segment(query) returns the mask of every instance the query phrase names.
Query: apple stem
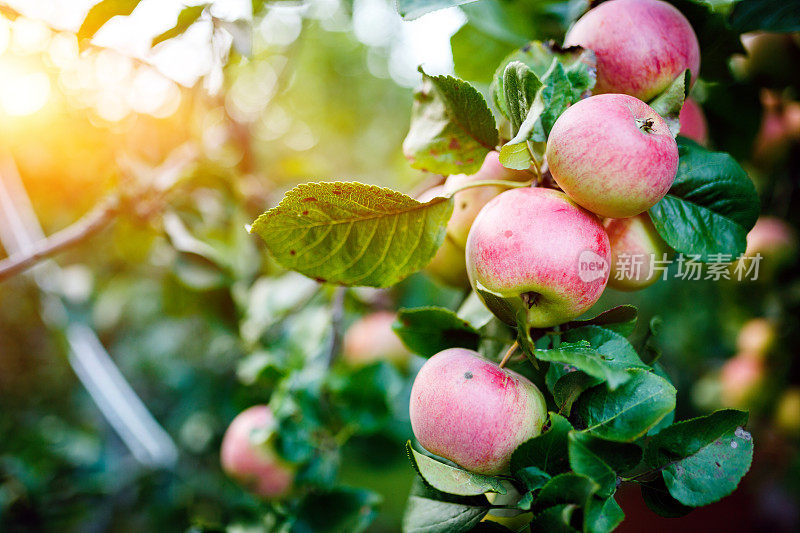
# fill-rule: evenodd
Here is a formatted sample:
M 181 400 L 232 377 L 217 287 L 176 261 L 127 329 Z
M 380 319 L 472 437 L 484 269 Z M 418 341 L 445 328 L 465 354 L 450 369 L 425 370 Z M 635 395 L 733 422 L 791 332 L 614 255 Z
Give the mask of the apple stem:
M 534 182 L 531 180 L 520 182 L 505 180 L 482 180 L 480 181 L 476 181 L 465 184 L 455 189 L 449 193 L 448 198 L 464 190 L 477 187 L 490 186 L 496 186 L 510 188 L 519 188 L 528 187 Z
M 510 358 L 514 353 L 519 346 L 518 341 L 515 341 L 511 346 L 507 352 L 505 354 L 502 360 L 499 364 L 500 369 L 501 368 L 505 368 L 504 367 Z

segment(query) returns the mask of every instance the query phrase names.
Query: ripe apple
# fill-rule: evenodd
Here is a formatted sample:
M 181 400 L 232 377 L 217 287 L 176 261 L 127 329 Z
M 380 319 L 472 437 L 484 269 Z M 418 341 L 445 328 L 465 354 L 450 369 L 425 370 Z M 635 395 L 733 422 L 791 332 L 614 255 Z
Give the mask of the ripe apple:
M 407 368 L 411 354 L 394 332 L 392 326 L 396 317 L 395 313 L 387 311 L 378 311 L 363 317 L 351 325 L 344 335 L 342 347 L 342 358 L 348 364 L 355 367 L 365 366 L 374 362 L 384 360 L 390 362 L 402 369 Z
M 760 393 L 765 381 L 765 367 L 763 359 L 746 354 L 738 354 L 725 362 L 721 369 L 720 376 L 721 398 L 723 406 L 735 408 L 754 408 L 759 400 Z
M 450 460 L 470 471 L 485 474 L 508 473 L 510 457 L 515 449 L 523 442 L 540 434 L 547 412 L 544 397 L 537 387 L 525 377 L 483 358 L 479 353 L 461 348 L 453 348 L 437 353 L 422 366 L 413 384 L 410 402 L 410 418 L 414 435 L 421 445 L 430 452 Z
M 796 436 L 800 436 L 800 387 L 795 386 L 789 388 L 782 394 L 777 403 L 775 414 L 775 424 L 780 430 L 789 435 Z
M 740 353 L 752 355 L 754 357 L 764 357 L 771 351 L 775 344 L 776 338 L 776 333 L 774 325 L 768 320 L 763 318 L 756 318 L 748 321 L 741 328 L 737 337 L 737 348 Z
M 680 130 L 680 135 L 691 139 L 704 146 L 708 145 L 708 127 L 704 113 L 700 105 L 690 98 L 685 100 L 684 104 L 679 114 Z
M 270 439 L 275 433 L 275 419 L 269 407 L 265 405 L 258 405 L 249 408 L 238 415 L 229 426 L 223 438 L 221 449 L 221 462 L 223 470 L 231 477 L 241 483 L 253 493 L 268 499 L 278 499 L 287 495 L 292 489 L 295 473 L 294 466 L 282 460 L 272 446 Z
M 551 131 L 546 150 L 546 158 L 553 178 L 569 197 L 583 207 L 603 217 L 620 218 L 632 217 L 649 209 L 667 193 L 676 176 L 678 161 L 678 147 L 664 119 L 645 103 L 633 97 L 620 94 L 606 94 L 587 98 L 571 106 L 558 118 Z
M 484 205 L 507 188 L 494 186 L 484 186 L 464 190 L 454 195 L 454 210 L 447 226 L 448 235 L 457 246 L 465 248 L 469 231 L 473 222 Z M 499 160 L 499 152 L 491 151 L 486 157 L 482 166 L 477 173 L 470 175 L 459 174 L 449 176 L 445 184 L 445 190 L 451 192 L 471 182 L 495 180 L 520 181 L 527 181 L 533 176 L 527 171 L 521 171 L 504 168 Z
M 558 190 L 540 188 L 521 188 L 504 192 L 488 203 L 476 218 L 468 238 L 466 252 L 468 272 L 472 286 L 490 310 L 502 320 L 513 325 L 524 319 L 532 327 L 548 327 L 568 321 L 587 311 L 599 298 L 605 288 L 609 273 L 610 246 L 608 236 L 596 216 L 580 207 Z
M 445 240 L 425 269 L 435 279 L 446 285 L 457 288 L 469 288 L 469 281 L 466 268 L 464 249 L 456 244 L 447 234 Z M 443 186 L 437 186 L 431 188 L 419 195 L 418 200 L 425 203 L 438 196 L 446 196 L 447 192 Z
M 623 93 L 648 101 L 663 91 L 686 69 L 690 69 L 693 83 L 697 77 L 700 67 L 700 51 L 697 37 L 689 22 L 678 9 L 667 3 L 659 0 L 609 0 L 592 9 L 579 19 L 566 35 L 565 46 L 579 45 L 594 51 L 597 58 L 597 81 L 593 93 Z
M 608 234 L 611 248 L 611 267 L 608 285 L 618 290 L 627 291 L 633 291 L 643 289 L 653 284 L 661 277 L 662 273 L 655 268 L 655 262 L 663 260 L 664 254 L 669 253 L 670 249 L 660 236 L 647 213 L 643 213 L 634 217 L 619 219 L 608 219 L 603 223 Z

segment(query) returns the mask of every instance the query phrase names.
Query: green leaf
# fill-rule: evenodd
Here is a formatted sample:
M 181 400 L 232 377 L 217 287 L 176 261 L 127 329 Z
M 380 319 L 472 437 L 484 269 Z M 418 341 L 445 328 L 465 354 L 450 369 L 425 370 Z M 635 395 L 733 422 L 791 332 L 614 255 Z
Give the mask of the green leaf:
M 479 169 L 489 151 L 494 149 L 500 140 L 493 115 L 482 95 L 467 82 L 448 76 L 429 76 L 420 69 L 423 84 L 415 91 L 410 130 L 403 144 L 404 153 L 414 168 L 447 175 L 460 173 L 473 174 Z
M 351 423 L 356 424 L 362 432 L 369 433 L 378 431 L 390 421 L 393 414 L 393 407 L 395 400 L 403 391 L 404 381 L 398 370 L 391 364 L 385 361 L 381 361 L 350 373 L 330 375 L 330 387 L 334 400 L 334 407 L 341 413 L 341 417 Z
M 365 530 L 377 515 L 377 508 L 383 499 L 377 494 L 369 490 L 350 488 L 338 488 L 334 490 L 320 493 L 311 493 L 304 498 L 297 511 L 297 520 L 294 524 L 293 531 L 310 531 L 322 533 L 334 533 L 343 531 L 354 532 L 360 532 Z
M 521 62 L 530 68 L 537 77 L 545 83 L 554 66 L 554 60 L 561 64 L 570 83 L 568 90 L 570 99 L 579 99 L 583 93 L 592 89 L 596 78 L 594 71 L 596 64 L 596 59 L 593 52 L 576 46 L 564 49 L 556 48 L 552 44 L 535 41 L 527 43 L 524 47 L 513 52 L 504 59 L 495 71 L 493 79 L 492 92 L 497 108 L 505 117 L 510 119 L 506 102 L 503 76 L 508 65 L 514 62 Z
M 515 475 L 525 489 L 521 496 L 516 503 L 516 508 L 524 510 L 530 510 L 535 498 L 535 492 L 545 485 L 550 480 L 552 476 L 540 469 L 534 466 L 530 466 L 517 471 Z
M 672 518 L 676 518 L 684 516 L 693 510 L 693 507 L 685 506 L 671 496 L 665 484 L 662 476 L 658 476 L 656 479 L 647 481 L 640 484 L 641 492 L 644 501 L 648 508 L 661 516 Z
M 573 472 L 568 472 L 556 476 L 543 486 L 536 499 L 535 504 L 535 509 L 545 509 L 552 506 L 562 504 L 574 504 L 580 507 L 584 507 L 588 501 L 597 491 L 599 487 L 594 481 L 587 477 Z
M 772 32 L 791 32 L 800 31 L 800 6 L 797 2 L 782 0 L 741 0 L 734 7 L 729 18 L 732 27 L 742 33 L 757 30 Z
M 651 101 L 649 104 L 655 111 L 665 119 L 673 136 L 677 136 L 680 130 L 679 115 L 685 100 L 687 98 L 690 85 L 691 72 L 687 69 L 673 81 L 671 85 L 663 92 Z
M 153 47 L 160 43 L 178 36 L 182 34 L 193 24 L 199 19 L 203 12 L 209 4 L 200 4 L 200 5 L 184 7 L 179 14 L 175 25 L 171 28 L 153 38 L 150 46 Z
M 116 16 L 126 16 L 130 15 L 142 0 L 102 0 L 90 9 L 83 21 L 78 31 L 77 36 L 79 40 L 91 39 L 102 26 L 112 18 Z
M 721 410 L 709 415 L 677 423 L 664 429 L 650 440 L 645 453 L 645 461 L 650 468 L 661 469 L 664 481 L 671 495 L 682 504 L 695 507 L 710 504 L 733 492 L 741 479 L 749 469 L 752 460 L 753 444 L 751 435 L 743 429 L 748 417 L 746 412 L 734 410 Z
M 617 487 L 617 480 L 618 474 L 628 471 L 638 465 L 642 457 L 642 450 L 638 445 L 631 443 L 619 443 L 598 438 L 583 432 L 572 431 L 569 435 L 569 443 L 568 448 L 570 465 L 573 471 L 591 479 L 599 485 L 598 494 L 604 497 L 612 496 Z
M 562 473 L 569 469 L 568 458 L 568 433 L 572 430 L 572 426 L 566 418 L 551 412 L 549 416 L 549 428 L 541 434 L 521 444 L 513 453 L 511 459 L 511 470 L 513 474 L 522 469 L 533 466 L 551 475 Z
M 249 231 L 259 235 L 280 265 L 320 281 L 352 286 L 357 285 L 386 287 L 394 284 L 428 264 L 445 238 L 445 226 L 453 210 L 453 199 L 438 197 L 426 203 L 389 189 L 358 183 L 327 182 L 302 184 L 288 192 L 278 206 L 261 215 Z
M 402 529 L 404 533 L 456 533 L 469 531 L 473 527 L 486 515 L 490 508 L 485 496 L 467 498 L 446 495 L 415 481 L 408 499 L 403 519 Z
M 563 325 L 562 328 L 569 329 L 590 325 L 602 326 L 602 327 L 616 332 L 626 337 L 633 333 L 638 319 L 638 311 L 636 307 L 631 305 L 620 305 L 605 311 L 592 318 L 572 321 Z
M 551 533 L 576 533 L 579 531 L 571 526 L 572 517 L 577 508 L 574 504 L 561 504 L 546 509 L 534 517 L 530 527 L 531 531 Z
M 556 348 L 545 350 L 536 350 L 535 354 L 538 359 L 566 364 L 591 376 L 608 382 L 608 387 L 614 389 L 629 379 L 628 368 L 647 368 L 629 342 L 622 336 L 610 330 L 597 326 L 592 325 L 568 330 L 562 336 L 562 343 Z
M 625 518 L 624 513 L 613 497 L 602 499 L 594 496 L 587 504 L 584 514 L 584 531 L 588 533 L 609 533 L 615 529 Z
M 484 305 L 475 291 L 471 291 L 458 310 L 457 316 L 464 320 L 476 328 L 481 328 L 487 325 L 494 317 L 493 313 Z
M 734 258 L 744 252 L 746 247 L 746 234 L 752 228 L 759 214 L 759 200 L 754 185 L 745 172 L 731 156 L 725 153 L 708 151 L 692 141 L 679 137 L 678 144 L 680 157 L 676 178 L 668 194 L 649 211 L 652 220 L 661 237 L 674 249 L 685 254 L 699 256 L 700 261 L 708 261 L 721 255 Z
M 465 4 L 478 0 L 396 0 L 396 6 L 397 10 L 404 20 L 413 20 L 426 14 L 437 10 Z
M 593 377 L 581 371 L 571 370 L 569 366 L 555 363 L 550 365 L 547 376 L 553 381 L 552 385 L 548 384 L 560 413 L 566 414 L 568 417 L 571 412 L 572 406 L 581 394 L 590 388 L 603 383 L 603 379 Z
M 740 33 L 731 28 L 727 18 L 718 13 L 713 12 L 708 2 L 699 2 L 695 0 L 667 0 L 684 14 L 692 26 L 698 38 L 701 55 L 701 74 L 705 81 L 733 81 L 729 67 L 729 59 L 732 54 L 745 53 L 740 38 Z
M 425 357 L 430 357 L 447 348 L 459 347 L 477 350 L 480 340 L 480 333 L 466 321 L 460 318 L 451 310 L 439 307 L 421 307 L 423 308 L 403 309 L 399 310 L 393 329 L 408 348 L 413 352 Z
M 502 88 L 504 92 L 504 100 L 507 114 L 512 126 L 512 130 L 516 135 L 525 120 L 537 94 L 543 84 L 532 70 L 523 63 L 518 61 L 513 61 L 507 65 L 503 75 Z
M 455 73 L 460 77 L 464 79 L 482 83 L 491 83 L 494 73 L 494 66 L 500 63 L 509 53 L 514 46 L 479 31 L 473 24 L 467 23 L 460 28 L 450 39 Z
M 581 395 L 574 407 L 580 417 L 586 425 L 587 433 L 610 440 L 625 442 L 630 442 L 644 435 L 675 407 L 676 389 L 662 378 L 648 371 L 640 369 L 630 370 L 631 378 L 615 390 L 609 390 L 605 385 L 595 386 Z
M 674 409 L 666 415 L 661 421 L 648 431 L 647 436 L 651 436 L 655 435 L 665 428 L 673 424 L 675 417 L 675 411 Z M 658 375 L 674 385 L 673 382 L 663 367 L 658 361 L 653 364 L 653 371 Z
M 441 492 L 462 496 L 472 496 L 490 493 L 506 494 L 507 490 L 503 483 L 502 478 L 473 473 L 463 469 L 448 465 L 416 451 L 409 440 L 406 445 L 407 453 L 415 469 L 427 484 Z

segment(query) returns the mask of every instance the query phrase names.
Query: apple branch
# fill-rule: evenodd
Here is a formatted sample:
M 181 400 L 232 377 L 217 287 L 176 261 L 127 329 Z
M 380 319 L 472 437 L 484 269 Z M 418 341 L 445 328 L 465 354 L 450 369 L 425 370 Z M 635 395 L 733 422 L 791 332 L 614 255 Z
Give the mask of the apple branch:
M 108 226 L 116 217 L 119 211 L 119 200 L 115 197 L 111 197 L 100 203 L 80 219 L 66 228 L 35 244 L 31 250 L 14 254 L 0 262 L 0 283 L 26 270 L 41 261 L 84 241 Z

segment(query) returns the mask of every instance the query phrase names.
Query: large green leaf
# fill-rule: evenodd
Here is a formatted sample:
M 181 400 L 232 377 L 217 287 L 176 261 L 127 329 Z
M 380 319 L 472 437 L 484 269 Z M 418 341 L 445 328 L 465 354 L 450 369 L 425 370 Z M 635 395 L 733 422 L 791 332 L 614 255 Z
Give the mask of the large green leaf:
M 567 419 L 555 413 L 549 413 L 549 428 L 541 434 L 521 444 L 513 453 L 511 459 L 511 472 L 514 473 L 527 467 L 534 466 L 551 475 L 562 473 L 569 469 L 568 458 L 568 435 L 573 427 Z
M 179 14 L 175 25 L 152 39 L 151 46 L 155 46 L 162 42 L 176 37 L 182 34 L 193 24 L 199 19 L 203 12 L 209 4 L 200 4 L 200 5 L 184 7 Z
M 759 213 L 758 195 L 752 182 L 744 171 L 732 157 L 726 153 L 709 151 L 690 140 L 680 137 L 678 143 L 680 159 L 676 178 L 668 194 L 649 211 L 652 220 L 661 237 L 674 249 L 685 254 L 699 256 L 700 261 L 708 261 L 719 255 L 734 257 L 744 252 L 746 245 L 746 234 L 752 228 Z
M 741 33 L 757 30 L 772 32 L 791 32 L 800 31 L 800 3 L 789 0 L 740 0 L 734 7 L 729 18 L 732 27 Z
M 413 20 L 433 11 L 450 7 L 466 4 L 478 0 L 396 0 L 396 7 L 399 14 L 406 20 Z
M 482 520 L 490 508 L 488 502 L 484 496 L 468 497 L 451 496 L 426 486 L 420 481 L 415 481 L 408 499 L 403 519 L 402 530 L 406 533 L 458 533 L 468 531 Z
M 746 412 L 731 410 L 721 410 L 706 416 L 677 423 L 664 429 L 651 439 L 645 452 L 645 461 L 650 467 L 661 470 L 666 485 L 671 495 L 682 504 L 695 507 L 712 503 L 733 492 L 741 479 L 749 469 L 752 460 L 753 444 L 751 435 L 743 429 L 748 417 Z
M 644 435 L 675 407 L 676 390 L 669 382 L 653 373 L 642 369 L 633 369 L 629 380 L 614 390 L 610 390 L 604 385 L 596 386 L 582 394 L 573 408 L 585 424 L 587 433 L 610 440 L 625 442 L 631 442 Z
M 596 325 L 616 332 L 626 337 L 630 335 L 634 330 L 638 319 L 638 311 L 636 307 L 631 305 L 620 305 L 605 311 L 593 317 L 586 319 L 575 320 L 562 325 L 562 329 L 570 329 L 590 325 Z
M 403 144 L 403 150 L 414 168 L 447 175 L 459 173 L 472 174 L 479 169 L 487 153 L 498 145 L 499 137 L 494 118 L 483 96 L 467 82 L 448 76 L 429 76 L 420 69 L 423 84 L 415 91 L 410 130 Z
M 377 515 L 377 508 L 382 500 L 379 494 L 363 489 L 347 488 L 338 488 L 330 491 L 311 493 L 305 497 L 297 511 L 297 520 L 294 525 L 293 531 L 310 531 L 322 533 L 334 533 L 344 531 L 357 533 L 365 530 Z
M 480 333 L 466 321 L 460 318 L 451 310 L 439 307 L 421 307 L 423 308 L 403 309 L 399 310 L 393 329 L 410 350 L 424 357 L 430 357 L 447 348 L 459 347 L 477 350 L 480 340 Z
M 142 0 L 101 0 L 90 9 L 83 21 L 78 31 L 77 35 L 80 40 L 91 39 L 100 28 L 113 17 L 118 16 L 126 16 L 130 15 Z
M 472 496 L 490 493 L 506 494 L 507 490 L 503 483 L 502 478 L 473 473 L 463 469 L 445 464 L 415 450 L 409 440 L 406 446 L 408 455 L 415 469 L 426 483 L 437 490 L 445 493 L 463 496 Z
M 319 281 L 351 286 L 356 285 L 383 287 L 390 286 L 427 265 L 445 238 L 445 227 L 453 208 L 452 199 L 437 197 L 426 203 L 389 189 L 358 183 L 329 182 L 299 185 L 287 193 L 278 206 L 261 215 L 249 229 L 264 240 L 270 252 L 281 265 Z
M 583 432 L 572 431 L 569 435 L 569 443 L 568 448 L 570 465 L 573 471 L 591 479 L 599 485 L 598 494 L 604 497 L 609 497 L 614 493 L 617 487 L 617 478 L 619 474 L 627 471 L 638 465 L 642 457 L 642 449 L 635 443 L 622 443 L 605 440 Z

